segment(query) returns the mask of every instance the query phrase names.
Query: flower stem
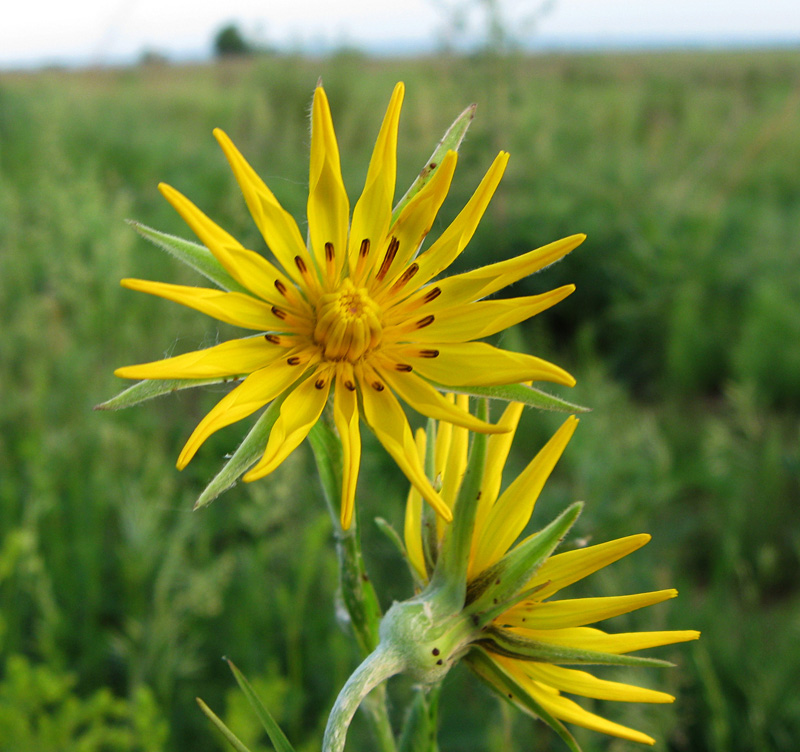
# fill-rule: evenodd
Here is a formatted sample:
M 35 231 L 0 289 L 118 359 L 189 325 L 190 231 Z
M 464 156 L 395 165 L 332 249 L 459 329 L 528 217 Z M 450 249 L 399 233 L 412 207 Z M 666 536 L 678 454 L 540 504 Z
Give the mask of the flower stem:
M 328 719 L 322 747 L 323 752 L 343 752 L 347 730 L 357 709 L 366 696 L 384 681 L 402 670 L 404 662 L 402 656 L 396 651 L 381 644 L 360 665 L 350 677 L 339 694 Z M 394 747 L 394 737 L 388 729 L 393 749 Z

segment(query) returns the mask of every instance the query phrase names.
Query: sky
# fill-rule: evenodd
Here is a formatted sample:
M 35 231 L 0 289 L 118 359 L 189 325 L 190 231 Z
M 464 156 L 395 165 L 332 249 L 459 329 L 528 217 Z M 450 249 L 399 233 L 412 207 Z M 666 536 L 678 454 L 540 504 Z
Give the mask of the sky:
M 456 16 L 467 8 L 464 40 L 484 29 L 479 0 L 403 0 L 391 3 L 372 0 L 225 0 L 76 0 L 55 3 L 51 0 L 31 0 L 6 3 L 0 25 L 0 68 L 30 67 L 46 64 L 97 65 L 133 62 L 146 50 L 160 52 L 172 59 L 197 59 L 209 54 L 214 33 L 226 23 L 235 22 L 244 33 L 275 47 L 323 52 L 345 44 L 387 54 L 435 48 Z M 519 30 L 519 36 L 542 46 L 728 44 L 800 44 L 800 0 L 498 0 L 510 27 Z

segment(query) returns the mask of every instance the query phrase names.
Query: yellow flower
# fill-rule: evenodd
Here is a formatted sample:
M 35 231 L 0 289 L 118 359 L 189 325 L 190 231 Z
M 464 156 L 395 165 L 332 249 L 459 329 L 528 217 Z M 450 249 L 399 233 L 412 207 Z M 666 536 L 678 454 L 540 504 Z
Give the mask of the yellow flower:
M 461 213 L 426 251 L 419 250 L 448 191 L 457 160 L 455 151 L 448 152 L 429 179 L 392 222 L 398 123 L 404 87 L 396 85 L 373 152 L 363 191 L 352 214 L 341 176 L 340 159 L 327 98 L 320 86 L 313 98 L 308 213 L 308 247 L 296 224 L 221 129 L 214 130 L 272 259 L 245 248 L 172 187 L 161 184 L 160 190 L 242 291 L 225 291 L 131 279 L 122 280 L 123 286 L 165 298 L 260 334 L 227 341 L 214 347 L 115 371 L 118 376 L 133 379 L 244 379 L 209 412 L 189 438 L 176 464 L 182 470 L 212 432 L 247 417 L 279 397 L 285 397 L 260 461 L 243 476 L 248 482 L 271 473 L 308 435 L 332 394 L 333 416 L 342 441 L 344 460 L 341 515 L 344 528 L 350 525 L 361 451 L 359 417 L 364 420 L 420 493 L 447 520 L 450 511 L 425 477 L 401 400 L 423 414 L 484 433 L 499 430 L 448 402 L 433 384 L 462 387 L 499 385 L 542 380 L 571 385 L 575 382 L 565 370 L 533 356 L 503 350 L 475 340 L 492 335 L 557 303 L 573 291 L 571 284 L 540 295 L 484 302 L 483 298 L 564 256 L 584 239 L 578 234 L 521 256 L 435 282 L 435 278 L 455 260 L 469 242 L 502 176 L 509 155 L 500 153 Z
M 489 614 L 480 637 L 471 637 L 472 646 L 465 659 L 475 673 L 524 711 L 540 717 L 558 729 L 563 721 L 632 741 L 654 744 L 652 737 L 595 715 L 561 694 L 567 693 L 596 699 L 667 704 L 675 699 L 666 693 L 597 678 L 589 673 L 559 664 L 634 663 L 650 660 L 624 655 L 635 651 L 699 638 L 699 632 L 691 630 L 610 634 L 588 625 L 676 597 L 676 589 L 622 596 L 552 600 L 559 591 L 637 550 L 650 540 L 649 534 L 634 535 L 548 557 L 514 595 L 504 594 L 497 605 L 504 564 L 539 534 L 530 535 L 512 549 L 512 545 L 528 524 L 539 494 L 579 422 L 571 416 L 508 488 L 500 494 L 502 472 L 523 406 L 510 403 L 498 424 L 509 431 L 488 438 L 484 475 L 480 486 L 469 558 L 465 610 L 472 614 Z M 421 588 L 432 578 L 440 544 L 449 526 L 442 518 L 424 521 L 420 494 L 412 487 L 406 508 L 405 541 L 410 564 Z M 453 508 L 467 464 L 467 431 L 439 423 L 434 450 L 435 474 L 444 502 Z M 418 456 L 425 456 L 426 434 L 421 430 L 417 433 Z M 469 398 L 459 395 L 457 401 L 466 410 Z

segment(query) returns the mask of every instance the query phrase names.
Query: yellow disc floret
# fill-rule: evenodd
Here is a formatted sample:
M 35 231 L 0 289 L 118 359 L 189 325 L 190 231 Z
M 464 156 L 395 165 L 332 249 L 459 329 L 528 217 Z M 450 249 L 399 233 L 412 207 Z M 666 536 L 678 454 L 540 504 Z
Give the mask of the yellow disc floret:
M 355 287 L 350 279 L 346 278 L 336 291 L 322 295 L 317 304 L 317 321 L 314 332 L 314 340 L 322 349 L 323 356 L 326 360 L 356 362 L 380 344 L 383 329 L 380 317 L 380 308 L 369 296 L 365 288 Z

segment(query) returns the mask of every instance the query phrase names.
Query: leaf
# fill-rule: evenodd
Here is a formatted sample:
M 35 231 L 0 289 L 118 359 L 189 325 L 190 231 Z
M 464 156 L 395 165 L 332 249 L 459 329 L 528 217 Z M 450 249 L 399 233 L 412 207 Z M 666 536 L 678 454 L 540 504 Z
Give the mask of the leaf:
M 258 459 L 265 451 L 270 431 L 279 417 L 280 408 L 287 394 L 283 394 L 276 398 L 261 415 L 256 423 L 226 464 L 206 487 L 195 503 L 194 510 L 207 506 L 225 491 L 232 487 L 236 482 Z
M 133 406 L 147 400 L 180 390 L 195 387 L 230 382 L 237 379 L 237 377 L 227 377 L 223 378 L 197 379 L 143 380 L 129 387 L 114 397 L 94 407 L 94 410 L 117 410 Z
M 241 742 L 216 714 L 210 709 L 202 699 L 195 698 L 202 711 L 214 724 L 226 739 L 237 752 L 250 752 L 249 748 Z
M 128 224 L 132 226 L 139 234 L 176 258 L 194 269 L 224 290 L 240 292 L 252 296 L 252 293 L 233 279 L 220 263 L 206 247 L 178 237 L 161 232 L 133 220 L 128 220 Z
M 523 403 L 527 406 L 545 410 L 574 413 L 583 413 L 591 411 L 591 408 L 584 407 L 567 401 L 532 387 L 521 384 L 515 384 L 495 386 L 459 386 L 443 385 L 430 381 L 434 386 L 442 391 L 468 394 L 475 397 L 483 397 Z
M 448 151 L 457 151 L 474 117 L 476 105 L 472 104 L 465 109 L 455 120 L 448 129 L 421 171 L 404 196 L 399 200 L 392 213 L 391 224 L 395 222 L 404 208 L 411 200 L 432 178 Z
M 277 752 L 294 752 L 294 749 L 281 729 L 259 698 L 246 678 L 230 660 L 226 659 L 229 666 L 237 682 L 257 714 L 276 751 Z
M 404 543 L 399 534 L 390 523 L 383 518 L 377 517 L 374 521 L 378 528 L 394 546 L 405 560 L 409 559 L 407 553 Z

